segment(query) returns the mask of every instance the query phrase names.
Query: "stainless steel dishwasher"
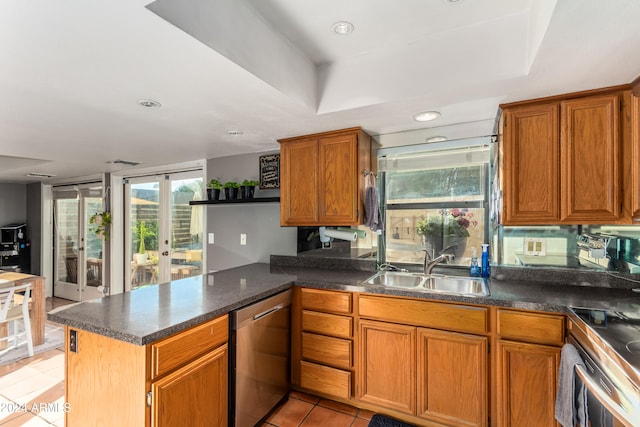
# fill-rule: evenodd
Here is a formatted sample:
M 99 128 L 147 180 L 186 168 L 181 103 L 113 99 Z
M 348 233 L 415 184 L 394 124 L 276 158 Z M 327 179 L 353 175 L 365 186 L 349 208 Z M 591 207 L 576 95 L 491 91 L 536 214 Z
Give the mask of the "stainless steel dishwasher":
M 290 319 L 291 291 L 288 290 L 231 313 L 231 347 L 229 393 L 230 398 L 229 417 L 232 426 L 243 427 L 254 426 L 282 400 L 287 397 L 290 381 Z

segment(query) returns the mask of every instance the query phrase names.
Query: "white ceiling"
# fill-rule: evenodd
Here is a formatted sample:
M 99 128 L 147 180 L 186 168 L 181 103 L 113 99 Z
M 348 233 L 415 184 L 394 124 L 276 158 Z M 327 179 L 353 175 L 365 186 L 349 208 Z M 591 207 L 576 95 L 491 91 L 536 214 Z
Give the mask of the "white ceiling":
M 640 75 L 640 0 L 460 0 L 454 4 L 446 0 L 160 0 L 151 3 L 147 0 L 3 0 L 0 4 L 0 182 L 36 182 L 41 179 L 24 176 L 30 172 L 54 174 L 56 180 L 134 168 L 106 163 L 118 159 L 136 161 L 145 167 L 278 149 L 276 139 L 359 125 L 374 136 L 422 129 L 420 136 L 442 135 L 454 138 L 491 134 L 499 103 L 626 83 Z M 411 116 L 423 110 L 439 110 L 442 116 L 429 124 L 415 122 Z M 353 23 L 356 30 L 346 37 L 331 32 L 332 23 L 343 20 Z M 161 109 L 145 109 L 137 105 L 139 99 L 151 99 L 162 103 Z M 243 130 L 242 136 L 227 136 L 228 130 Z M 393 144 L 403 144 L 402 138 L 393 138 Z

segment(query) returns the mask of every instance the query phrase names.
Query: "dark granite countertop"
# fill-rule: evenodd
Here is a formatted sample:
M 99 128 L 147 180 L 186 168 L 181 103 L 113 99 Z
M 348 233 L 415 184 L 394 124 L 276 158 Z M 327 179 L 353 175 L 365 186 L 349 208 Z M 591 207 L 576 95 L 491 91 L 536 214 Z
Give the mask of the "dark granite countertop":
M 269 264 L 252 264 L 205 275 L 195 276 L 158 285 L 144 287 L 133 291 L 89 301 L 49 314 L 49 320 L 134 344 L 143 345 L 162 339 L 172 334 L 204 322 L 289 288 L 296 278 L 284 273 L 271 273 Z
M 490 296 L 478 297 L 408 290 L 361 284 L 372 275 L 373 271 L 332 269 L 270 264 L 252 264 L 245 266 L 148 287 L 83 303 L 48 315 L 50 320 L 139 345 L 144 345 L 254 302 L 286 289 L 295 284 L 300 286 L 388 295 L 413 297 L 426 299 L 564 313 L 567 306 L 573 306 L 622 311 L 638 311 L 640 306 L 640 294 L 628 289 L 615 289 L 606 287 L 566 285 L 560 282 L 513 279 L 501 280 L 489 279 Z
M 640 311 L 640 294 L 628 289 L 617 289 L 608 287 L 567 285 L 555 282 L 528 280 L 502 280 L 488 279 L 490 295 L 480 297 L 431 292 L 387 287 L 379 285 L 364 285 L 360 283 L 375 273 L 373 272 L 318 269 L 314 268 L 271 266 L 271 271 L 297 277 L 295 283 L 300 286 L 388 295 L 413 297 L 444 301 L 505 307 L 541 311 L 564 313 L 569 306 L 622 311 Z

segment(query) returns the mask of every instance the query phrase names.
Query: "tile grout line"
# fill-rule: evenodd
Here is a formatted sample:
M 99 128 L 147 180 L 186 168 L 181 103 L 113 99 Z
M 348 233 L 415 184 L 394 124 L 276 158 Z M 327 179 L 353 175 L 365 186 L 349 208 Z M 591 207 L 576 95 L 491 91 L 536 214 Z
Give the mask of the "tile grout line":
M 316 408 L 319 401 L 307 412 L 307 413 L 303 419 L 302 419 L 298 425 L 298 427 L 301 427 L 302 425 L 309 416 L 314 409 Z

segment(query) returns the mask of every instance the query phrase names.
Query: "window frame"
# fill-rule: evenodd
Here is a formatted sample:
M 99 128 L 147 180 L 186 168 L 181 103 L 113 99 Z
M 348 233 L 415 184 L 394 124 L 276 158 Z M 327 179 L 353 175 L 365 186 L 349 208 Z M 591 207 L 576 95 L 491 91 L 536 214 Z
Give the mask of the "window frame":
M 378 177 L 378 186 L 380 190 L 381 210 L 386 223 L 387 211 L 414 210 L 457 209 L 467 208 L 484 209 L 483 238 L 484 243 L 488 243 L 490 236 L 490 167 L 491 159 L 481 164 L 482 170 L 482 175 L 483 195 L 482 199 L 471 201 L 431 202 L 413 203 L 393 203 L 387 204 L 387 172 L 383 171 L 379 172 Z M 387 262 L 387 243 L 391 231 L 385 226 L 384 236 L 380 236 L 379 243 L 378 260 L 380 266 Z M 448 267 L 458 269 L 464 269 L 469 267 L 466 265 L 458 264 L 449 264 Z M 413 266 L 417 263 L 406 262 L 395 262 L 395 264 L 404 264 Z M 442 169 L 448 169 L 445 165 Z

